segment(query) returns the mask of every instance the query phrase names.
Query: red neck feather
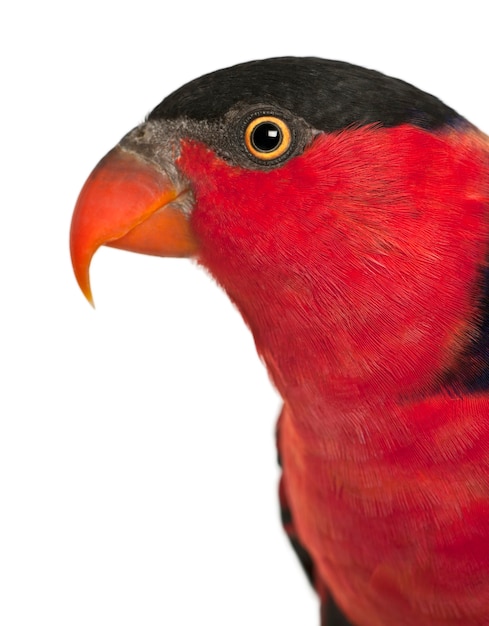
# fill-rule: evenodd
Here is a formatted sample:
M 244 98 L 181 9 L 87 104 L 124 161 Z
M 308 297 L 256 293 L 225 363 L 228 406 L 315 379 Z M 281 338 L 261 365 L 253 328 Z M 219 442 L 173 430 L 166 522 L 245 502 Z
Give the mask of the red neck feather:
M 302 155 L 269 172 L 232 167 L 198 142 L 183 144 L 179 165 L 192 182 L 196 200 L 192 223 L 201 243 L 200 262 L 212 273 L 236 304 L 253 333 L 258 350 L 282 396 L 304 420 L 315 421 L 315 413 L 335 415 L 408 395 L 425 394 L 438 387 L 444 372 L 452 366 L 474 332 L 480 289 L 478 278 L 487 253 L 488 162 L 482 137 L 474 130 L 431 133 L 407 125 L 387 129 L 370 127 L 320 135 Z

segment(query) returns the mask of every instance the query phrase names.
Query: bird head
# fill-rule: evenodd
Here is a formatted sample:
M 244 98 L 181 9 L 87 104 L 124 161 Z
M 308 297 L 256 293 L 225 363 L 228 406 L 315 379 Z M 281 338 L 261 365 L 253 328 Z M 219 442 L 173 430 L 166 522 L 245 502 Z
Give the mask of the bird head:
M 159 256 L 192 257 L 212 273 L 241 311 L 278 388 L 286 395 L 297 389 L 347 384 L 361 395 L 374 379 L 376 387 L 410 389 L 432 383 L 457 360 L 473 333 L 481 287 L 477 281 L 486 255 L 485 198 L 480 193 L 488 168 L 479 132 L 445 104 L 408 84 L 373 71 L 343 63 L 313 58 L 278 58 L 241 64 L 198 78 L 168 96 L 97 165 L 81 191 L 72 220 L 71 251 L 75 275 L 84 294 L 90 300 L 89 266 L 93 255 L 101 244 Z

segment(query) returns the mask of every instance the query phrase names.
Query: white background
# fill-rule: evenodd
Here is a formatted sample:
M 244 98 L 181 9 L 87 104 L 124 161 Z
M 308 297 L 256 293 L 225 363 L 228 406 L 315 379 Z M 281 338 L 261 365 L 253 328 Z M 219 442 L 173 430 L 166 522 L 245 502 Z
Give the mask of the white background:
M 236 311 L 208 277 L 187 260 L 162 260 L 102 248 L 92 264 L 92 285 L 98 310 L 93 311 L 79 292 L 71 271 L 68 248 L 69 219 L 80 187 L 97 160 L 169 92 L 200 74 L 242 61 L 285 54 L 323 56 L 361 64 L 404 79 L 436 94 L 487 132 L 489 128 L 487 9 L 480 0 L 460 2 L 301 1 L 181 2 L 110 2 L 102 0 L 67 3 L 46 1 L 14 4 L 0 15 L 2 74 L 1 117 L 0 368 L 0 625 L 7 626 L 48 624 L 52 626 L 255 625 L 305 626 L 317 624 L 317 606 L 280 528 L 276 495 L 277 473 L 273 434 L 279 402 L 254 351 L 252 339 Z

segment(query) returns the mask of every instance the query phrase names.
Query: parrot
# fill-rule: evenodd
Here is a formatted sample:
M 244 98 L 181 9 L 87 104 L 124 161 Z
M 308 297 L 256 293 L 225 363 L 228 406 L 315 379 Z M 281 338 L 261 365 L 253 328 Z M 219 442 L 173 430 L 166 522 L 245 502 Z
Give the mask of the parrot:
M 227 294 L 251 332 L 258 354 L 283 402 L 275 432 L 281 473 L 278 488 L 282 524 L 318 598 L 321 626 L 489 626 L 489 137 L 438 98 L 402 80 L 351 63 L 314 57 L 285 56 L 244 62 L 195 78 L 166 97 L 97 164 L 81 190 L 72 216 L 70 238 L 72 266 L 82 293 L 93 303 L 89 274 L 91 259 L 101 245 L 157 256 L 187 257 L 206 270 Z

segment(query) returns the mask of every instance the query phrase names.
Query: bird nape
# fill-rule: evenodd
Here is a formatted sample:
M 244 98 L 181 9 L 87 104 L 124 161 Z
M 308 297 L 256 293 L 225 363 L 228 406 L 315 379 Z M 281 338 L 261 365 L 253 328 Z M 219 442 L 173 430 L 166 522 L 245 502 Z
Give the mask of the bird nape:
M 489 310 L 487 265 L 489 242 L 489 138 L 444 103 L 404 82 L 344 62 L 287 57 L 245 63 L 198 78 L 168 96 L 97 165 L 81 191 L 72 220 L 71 249 L 74 271 L 82 291 L 90 301 L 89 265 L 94 252 L 103 244 L 154 255 L 191 257 L 210 272 L 234 302 L 254 336 L 256 347 L 285 403 L 277 430 L 282 473 L 279 493 L 284 527 L 321 601 L 322 626 L 489 626 Z

